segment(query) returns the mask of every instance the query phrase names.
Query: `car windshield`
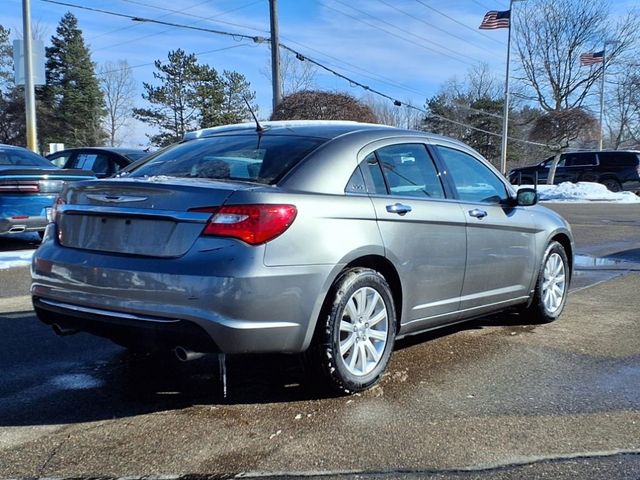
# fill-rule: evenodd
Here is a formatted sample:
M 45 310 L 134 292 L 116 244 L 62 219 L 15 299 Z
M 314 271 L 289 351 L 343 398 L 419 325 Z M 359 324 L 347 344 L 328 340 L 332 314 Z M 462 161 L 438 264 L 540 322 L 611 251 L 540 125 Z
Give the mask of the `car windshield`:
M 312 151 L 328 140 L 323 138 L 286 135 L 255 135 L 222 136 L 198 139 L 179 144 L 159 154 L 131 173 L 131 177 L 164 176 L 238 180 L 269 184 L 275 183 Z
M 27 150 L 16 148 L 6 148 L 0 147 L 0 166 L 34 166 L 48 168 L 56 168 L 51 162 L 40 156 Z

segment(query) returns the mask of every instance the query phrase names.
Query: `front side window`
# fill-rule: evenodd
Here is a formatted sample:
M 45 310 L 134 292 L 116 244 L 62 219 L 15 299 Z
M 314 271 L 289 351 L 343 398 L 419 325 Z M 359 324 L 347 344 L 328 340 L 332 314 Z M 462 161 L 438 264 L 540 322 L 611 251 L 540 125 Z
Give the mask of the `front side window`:
M 375 153 L 376 163 L 372 163 L 369 158 L 370 171 L 381 170 L 383 177 L 377 180 L 378 185 L 384 180 L 390 195 L 435 198 L 444 198 L 444 191 L 436 168 L 424 144 L 399 144 L 380 148 Z
M 497 203 L 508 198 L 508 194 L 504 183 L 485 165 L 481 161 L 470 155 L 461 151 L 455 149 L 442 146 L 436 146 L 438 152 L 444 161 L 447 167 L 448 174 L 454 185 L 459 199 L 470 202 Z

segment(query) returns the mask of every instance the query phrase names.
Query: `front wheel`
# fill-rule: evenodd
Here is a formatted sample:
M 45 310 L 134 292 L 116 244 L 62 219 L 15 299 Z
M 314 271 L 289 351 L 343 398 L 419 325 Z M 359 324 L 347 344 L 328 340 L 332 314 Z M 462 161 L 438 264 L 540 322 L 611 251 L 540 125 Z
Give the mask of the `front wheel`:
M 568 292 L 570 276 L 570 269 L 568 259 L 564 248 L 559 242 L 553 241 L 548 246 L 545 252 L 536 283 L 532 303 L 521 312 L 533 323 L 548 323 L 558 318 L 564 309 Z
M 373 269 L 355 268 L 344 272 L 338 279 L 331 290 L 330 305 L 322 315 L 317 341 L 314 347 L 314 361 L 321 369 L 331 387 L 345 393 L 351 393 L 365 390 L 377 383 L 388 365 L 393 348 L 396 330 L 396 315 L 391 291 L 384 277 Z

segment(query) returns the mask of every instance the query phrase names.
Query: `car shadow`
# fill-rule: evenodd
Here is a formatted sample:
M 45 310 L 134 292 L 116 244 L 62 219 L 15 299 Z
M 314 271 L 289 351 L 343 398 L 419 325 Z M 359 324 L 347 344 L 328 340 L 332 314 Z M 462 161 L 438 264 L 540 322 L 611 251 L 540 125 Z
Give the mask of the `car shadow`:
M 0 252 L 4 252 L 22 250 L 37 249 L 42 241 L 37 233 L 21 233 L 19 234 L 6 234 L 0 235 Z
M 39 339 L 37 350 L 23 342 L 11 346 L 0 358 L 9 368 L 4 371 L 8 374 L 0 385 L 0 426 L 22 426 L 66 424 L 121 418 L 199 406 L 258 404 L 326 400 L 341 396 L 324 388 L 317 373 L 307 365 L 302 355 L 211 355 L 188 362 L 180 362 L 171 354 L 133 354 L 104 339 L 83 334 L 59 338 L 31 315 L 15 314 L 7 319 L 25 321 L 23 337 Z M 491 326 L 518 327 L 524 325 L 516 314 L 502 313 L 403 339 L 396 343 L 396 349 L 401 350 L 463 331 Z

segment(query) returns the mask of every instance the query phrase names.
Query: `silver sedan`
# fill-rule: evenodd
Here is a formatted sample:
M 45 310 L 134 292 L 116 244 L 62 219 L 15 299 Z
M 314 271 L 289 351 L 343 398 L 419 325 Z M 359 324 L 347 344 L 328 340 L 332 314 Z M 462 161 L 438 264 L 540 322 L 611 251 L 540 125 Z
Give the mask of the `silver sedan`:
M 534 322 L 547 322 L 559 317 L 565 304 L 572 269 L 573 241 L 569 226 L 559 215 L 537 204 L 536 191 L 524 188 L 517 192 L 481 155 L 458 141 L 422 132 L 350 122 L 272 122 L 211 128 L 188 134 L 184 141 L 149 158 L 144 164 L 119 178 L 68 185 L 58 199 L 42 245 L 34 255 L 32 293 L 36 314 L 59 334 L 87 331 L 136 350 L 173 350 L 184 360 L 202 353 L 307 352 L 331 387 L 347 392 L 362 391 L 377 382 L 386 369 L 396 339 L 509 308 Z

